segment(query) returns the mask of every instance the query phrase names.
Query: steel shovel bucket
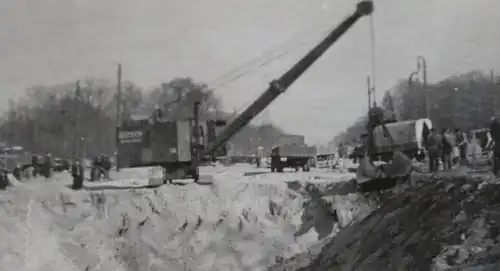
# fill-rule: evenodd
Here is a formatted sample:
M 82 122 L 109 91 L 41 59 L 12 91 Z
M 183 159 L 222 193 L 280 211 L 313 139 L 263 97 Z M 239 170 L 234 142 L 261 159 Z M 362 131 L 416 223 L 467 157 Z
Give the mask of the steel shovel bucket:
M 378 167 L 372 163 L 367 155 L 362 158 L 356 172 L 356 180 L 361 189 L 366 192 L 374 190 L 386 189 L 394 186 L 398 179 L 408 176 L 411 172 L 413 168 L 412 161 L 403 153 L 399 150 L 394 150 L 392 160 L 390 163 L 384 164 Z

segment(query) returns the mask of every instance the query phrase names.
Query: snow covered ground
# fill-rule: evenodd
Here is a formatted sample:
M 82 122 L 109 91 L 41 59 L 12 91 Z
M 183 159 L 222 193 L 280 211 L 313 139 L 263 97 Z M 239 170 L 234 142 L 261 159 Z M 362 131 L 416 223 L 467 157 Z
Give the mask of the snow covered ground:
M 40 179 L 22 182 L 0 193 L 0 270 L 31 270 L 35 271 L 76 270 L 265 270 L 276 261 L 308 250 L 320 241 L 314 226 L 305 232 L 298 233 L 308 218 L 304 215 L 305 207 L 312 200 L 306 194 L 290 189 L 287 182 L 309 183 L 319 187 L 351 178 L 351 174 L 326 171 L 270 173 L 268 169 L 256 169 L 249 165 L 242 164 L 226 168 L 222 166 L 202 168 L 201 173 L 213 176 L 213 183 L 208 185 L 198 185 L 185 181 L 177 185 L 165 185 L 155 189 L 125 189 L 134 186 L 146 185 L 154 173 L 147 169 L 125 170 L 112 174 L 113 182 L 87 184 L 87 190 L 73 191 L 68 188 L 71 181 L 68 173 L 62 173 L 49 180 Z M 346 204 L 349 196 L 329 198 L 339 217 L 352 218 L 353 203 Z M 330 236 L 336 233 L 338 226 L 329 228 Z M 343 208 L 350 210 L 347 216 L 340 214 Z M 346 224 L 346 218 L 340 218 L 342 224 Z

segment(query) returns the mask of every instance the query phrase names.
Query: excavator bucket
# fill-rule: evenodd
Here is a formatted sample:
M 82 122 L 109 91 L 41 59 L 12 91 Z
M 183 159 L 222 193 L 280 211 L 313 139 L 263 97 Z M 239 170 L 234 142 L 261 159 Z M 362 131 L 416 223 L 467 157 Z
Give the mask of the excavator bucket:
M 364 157 L 360 159 L 359 165 L 356 171 L 356 179 L 359 184 L 364 183 L 373 179 L 379 178 L 380 177 L 382 172 L 371 162 L 369 156 L 365 154 Z
M 393 153 L 392 161 L 387 164 L 383 164 L 377 167 L 370 160 L 368 155 L 365 155 L 361 160 L 356 172 L 356 180 L 362 192 L 367 192 L 377 190 L 381 190 L 390 188 L 396 185 L 397 181 L 402 178 L 408 177 L 413 168 L 412 161 L 403 153 L 399 150 L 395 149 Z
M 387 164 L 385 164 L 383 168 L 386 175 L 391 177 L 395 177 L 399 178 L 407 176 L 410 174 L 413 168 L 413 164 L 412 160 L 399 150 L 395 150 L 393 153 L 393 158 L 391 163 Z

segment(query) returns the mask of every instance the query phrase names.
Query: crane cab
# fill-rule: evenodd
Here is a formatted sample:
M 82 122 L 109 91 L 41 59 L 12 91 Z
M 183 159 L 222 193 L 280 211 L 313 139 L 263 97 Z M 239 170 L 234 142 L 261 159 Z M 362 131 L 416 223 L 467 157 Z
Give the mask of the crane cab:
M 161 167 L 165 169 L 167 175 L 167 179 L 176 179 L 182 176 L 193 177 L 196 172 L 190 172 L 198 150 L 198 152 L 214 140 L 219 131 L 220 127 L 225 126 L 225 121 L 217 121 L 213 120 L 199 121 L 198 133 L 194 132 L 195 126 L 193 120 L 177 120 L 153 121 L 150 119 L 142 120 L 130 121 L 117 128 L 117 144 L 118 148 L 117 159 L 117 169 L 144 167 Z M 227 148 L 221 147 L 213 156 L 222 156 L 226 155 Z M 201 162 L 209 160 L 214 157 L 202 157 Z

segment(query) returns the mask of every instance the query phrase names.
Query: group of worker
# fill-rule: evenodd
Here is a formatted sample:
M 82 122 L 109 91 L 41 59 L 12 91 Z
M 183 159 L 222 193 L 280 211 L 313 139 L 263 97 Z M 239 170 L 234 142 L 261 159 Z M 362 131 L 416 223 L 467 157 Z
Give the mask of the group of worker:
M 53 159 L 52 154 L 48 153 L 43 157 L 44 156 L 33 156 L 31 165 L 33 169 L 32 172 L 32 176 L 35 177 L 40 176 L 44 176 L 45 178 L 49 178 L 52 176 L 53 172 Z M 13 176 L 14 175 L 17 179 L 21 179 L 15 175 L 21 175 L 22 171 L 23 170 L 18 167 L 15 168 Z
M 112 163 L 111 159 L 107 156 L 102 154 L 93 158 L 91 172 L 89 181 L 96 181 L 102 178 L 109 179 L 109 173 L 112 167 Z M 77 190 L 83 188 L 83 182 L 85 177 L 84 168 L 80 159 L 76 159 L 72 164 L 71 169 L 71 174 L 73 178 L 73 182 L 72 189 Z
M 469 143 L 466 134 L 458 128 L 453 132 L 448 128 L 441 129 L 443 130 L 439 134 L 436 129 L 432 127 L 427 141 L 429 161 L 429 172 L 435 172 L 439 170 L 440 161 L 442 161 L 444 171 L 447 171 L 451 169 L 453 164 L 460 162 L 461 163 L 466 162 L 468 155 L 468 147 Z
M 448 171 L 452 168 L 453 164 L 460 163 L 462 164 L 468 162 L 469 154 L 471 154 L 472 161 L 474 166 L 477 158 L 477 154 L 488 150 L 492 150 L 492 159 L 493 165 L 492 169 L 494 174 L 498 175 L 500 168 L 500 144 L 495 144 L 495 142 L 500 142 L 500 120 L 495 117 L 492 117 L 488 133 L 487 131 L 485 142 L 481 144 L 475 133 L 472 133 L 469 139 L 466 133 L 457 128 L 454 133 L 447 128 L 443 129 L 440 134 L 434 128 L 430 130 L 430 134 L 427 140 L 427 145 L 429 160 L 429 172 L 439 172 L 440 162 L 442 162 L 444 171 Z
M 32 157 L 31 164 L 22 166 L 18 165 L 11 171 L 14 178 L 20 181 L 24 177 L 31 176 L 35 177 L 40 176 L 47 178 L 51 178 L 54 170 L 54 160 L 51 154 L 49 153 L 44 156 L 37 155 Z M 90 177 L 90 181 L 95 181 L 102 178 L 109 179 L 109 172 L 113 166 L 110 158 L 104 155 L 100 155 L 93 159 Z M 83 186 L 83 182 L 85 178 L 84 165 L 80 159 L 76 159 L 70 162 L 69 170 L 73 179 L 72 189 L 81 189 Z M 9 185 L 8 175 L 9 171 L 4 163 L 0 160 L 0 189 L 2 189 Z M 32 171 L 29 174 L 27 171 L 28 169 Z
M 12 172 L 8 169 L 6 160 L 0 159 L 0 189 L 3 189 L 11 184 L 8 178 L 8 174 L 11 173 L 16 180 L 22 180 L 23 178 L 27 178 L 39 176 L 43 176 L 49 179 L 52 175 L 53 169 L 53 160 L 52 155 L 49 153 L 44 156 L 33 156 L 31 160 L 31 164 L 25 165 L 21 165 L 17 164 L 12 170 Z M 26 173 L 26 169 L 31 169 L 31 173 Z
M 500 142 L 500 120 L 496 117 L 492 117 L 490 125 L 489 140 L 488 147 L 492 149 L 493 149 L 493 154 L 492 158 L 493 166 L 493 172 L 497 177 L 500 170 L 500 143 L 499 144 L 495 144 L 495 142 Z

